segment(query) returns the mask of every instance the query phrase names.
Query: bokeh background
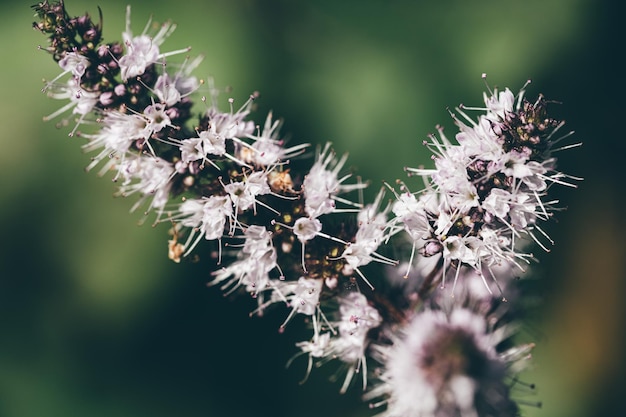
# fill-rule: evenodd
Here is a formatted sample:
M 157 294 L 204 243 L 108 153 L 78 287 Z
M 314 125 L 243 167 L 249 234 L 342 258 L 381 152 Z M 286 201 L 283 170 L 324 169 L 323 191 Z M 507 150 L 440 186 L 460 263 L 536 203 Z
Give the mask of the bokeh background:
M 578 190 L 554 189 L 565 208 L 547 228 L 557 244 L 550 253 L 542 253 L 536 270 L 541 298 L 525 330 L 537 343 L 533 369 L 522 376 L 538 388 L 524 399 L 543 402 L 543 408 L 523 407 L 525 417 L 626 416 L 624 289 L 624 154 L 624 7 L 620 1 L 596 0 L 276 1 L 132 1 L 134 31 L 140 32 L 151 13 L 158 22 L 171 19 L 180 25 L 164 47 L 168 51 L 189 45 L 206 57 L 197 75 L 214 77 L 217 85 L 234 87 L 232 96 L 241 102 L 254 89 L 261 92 L 257 122 L 271 109 L 286 120 L 283 131 L 299 142 L 332 142 L 339 153 L 350 150 L 350 162 L 365 179 L 392 181 L 402 175 L 402 166 L 429 162 L 420 141 L 439 124 L 454 127 L 445 109 L 459 104 L 480 105 L 484 86 L 480 73 L 487 72 L 489 85 L 517 89 L 530 77 L 529 97 L 541 93 L 564 104 L 551 107 L 556 115 L 565 119 L 584 147 L 562 153 L 560 166 L 564 172 L 585 177 Z M 317 370 L 305 385 L 298 384 L 305 371 L 304 361 L 284 366 L 302 335 L 295 325 L 278 334 L 285 311 L 279 308 L 262 318 L 248 318 L 253 303 L 245 298 L 225 300 L 217 288 L 206 288 L 210 272 L 203 264 L 176 265 L 166 259 L 166 228 L 137 227 L 141 215 L 127 213 L 133 202 L 111 196 L 116 189 L 109 179 L 82 172 L 89 158 L 80 151 L 81 141 L 41 119 L 61 105 L 40 93 L 42 77 L 50 79 L 60 71 L 47 55 L 36 48 L 46 40 L 31 28 L 33 0 L 0 2 L 0 130 L 0 336 L 0 417 L 111 416 L 372 416 L 356 389 L 345 395 L 338 394 L 339 384 L 327 382 L 333 368 Z M 105 40 L 121 39 L 126 1 L 102 1 Z M 69 13 L 98 15 L 98 1 L 66 0 Z

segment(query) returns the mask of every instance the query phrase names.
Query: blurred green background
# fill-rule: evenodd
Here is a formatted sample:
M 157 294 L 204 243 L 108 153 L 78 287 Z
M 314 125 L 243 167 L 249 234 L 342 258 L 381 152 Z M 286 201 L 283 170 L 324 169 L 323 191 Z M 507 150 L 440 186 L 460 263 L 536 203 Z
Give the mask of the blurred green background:
M 554 189 L 565 210 L 546 228 L 557 243 L 551 253 L 542 253 L 534 275 L 540 277 L 542 299 L 527 329 L 537 343 L 533 368 L 523 380 L 537 384 L 537 394 L 523 398 L 543 402 L 543 408 L 523 407 L 524 416 L 625 416 L 624 240 L 624 141 L 624 7 L 620 1 L 593 0 L 371 1 L 185 1 L 132 2 L 134 31 L 140 32 L 151 13 L 158 22 L 171 19 L 180 25 L 162 49 L 171 50 L 189 45 L 206 58 L 196 75 L 214 77 L 217 85 L 235 87 L 232 96 L 241 101 L 254 89 L 262 92 L 256 120 L 262 122 L 268 109 L 285 119 L 284 131 L 295 141 L 321 143 L 331 139 L 339 153 L 350 150 L 351 163 L 364 178 L 390 181 L 403 176 L 402 166 L 429 162 L 421 142 L 437 123 L 453 128 L 446 109 L 459 104 L 480 105 L 484 86 L 480 73 L 487 72 L 489 85 L 518 89 L 530 77 L 529 97 L 541 93 L 564 104 L 551 109 L 566 121 L 584 147 L 561 154 L 561 170 L 586 178 L 578 190 Z M 357 389 L 339 396 L 339 385 L 326 383 L 333 367 L 316 371 L 305 385 L 297 384 L 306 369 L 302 360 L 285 370 L 284 363 L 295 351 L 293 344 L 305 336 L 295 325 L 278 334 L 285 311 L 279 308 L 260 319 L 247 317 L 253 305 L 249 299 L 225 300 L 216 288 L 206 288 L 210 272 L 204 264 L 176 265 L 166 258 L 166 227 L 137 226 L 140 215 L 127 213 L 133 202 L 111 197 L 116 189 L 109 179 L 82 172 L 89 158 L 80 151 L 81 140 L 40 119 L 60 106 L 40 93 L 41 81 L 60 72 L 47 54 L 36 50 L 45 37 L 31 29 L 33 0 L 0 3 L 1 99 L 0 208 L 0 305 L 0 417 L 103 416 L 371 416 Z M 126 1 L 102 1 L 105 40 L 119 40 L 123 29 Z M 97 2 L 66 0 L 69 13 L 98 15 Z

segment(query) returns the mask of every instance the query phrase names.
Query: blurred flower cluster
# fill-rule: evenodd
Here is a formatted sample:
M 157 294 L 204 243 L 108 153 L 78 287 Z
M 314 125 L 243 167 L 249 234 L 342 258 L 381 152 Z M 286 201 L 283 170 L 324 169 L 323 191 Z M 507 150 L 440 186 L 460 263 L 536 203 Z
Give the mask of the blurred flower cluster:
M 366 184 L 347 169 L 347 155 L 337 156 L 329 144 L 288 143 L 280 135 L 280 124 L 270 113 L 261 127 L 251 119 L 257 92 L 239 106 L 229 97 L 225 110 L 219 108 L 224 91 L 192 74 L 201 59 L 188 57 L 189 48 L 165 52 L 162 47 L 176 25 L 148 23 L 140 34 L 132 33 L 129 6 L 122 42 L 102 43 L 102 23 L 95 23 L 88 14 L 70 18 L 62 1 L 50 4 L 47 0 L 34 6 L 39 21 L 33 25 L 50 39 L 44 48 L 58 64 L 62 73 L 44 84 L 43 92 L 67 103 L 45 119 L 62 118 L 61 126 L 71 125 L 71 134 L 86 139 L 83 149 L 93 155 L 87 169 L 110 175 L 119 183 L 119 194 L 136 198 L 131 210 L 141 209 L 146 219 L 152 212 L 155 223 L 169 223 L 168 255 L 175 263 L 203 256 L 215 259 L 210 285 L 218 285 L 226 293 L 244 292 L 257 299 L 256 315 L 277 303 L 287 307 L 282 329 L 298 314 L 311 328 L 311 338 L 297 343 L 293 362 L 304 356 L 308 362 L 306 373 L 326 362 L 339 363 L 344 378 L 340 391 L 345 393 L 359 373 L 365 400 L 385 416 L 516 416 L 519 411 L 514 387 L 534 345 L 513 343 L 518 326 L 516 281 L 533 258 L 530 243 L 544 248 L 552 242 L 539 224 L 552 216 L 555 203 L 547 193 L 554 184 L 573 186 L 575 179 L 556 170 L 555 152 L 570 147 L 557 144 L 570 134 L 560 134 L 563 123 L 550 117 L 543 96 L 531 103 L 519 92 L 488 90 L 481 108 L 459 107 L 453 117 L 458 128 L 454 141 L 448 139 L 441 128 L 424 143 L 433 154 L 434 168 L 405 168 L 410 177 L 419 176 L 423 182 L 411 187 L 404 181 L 384 186 L 369 205 L 362 200 Z

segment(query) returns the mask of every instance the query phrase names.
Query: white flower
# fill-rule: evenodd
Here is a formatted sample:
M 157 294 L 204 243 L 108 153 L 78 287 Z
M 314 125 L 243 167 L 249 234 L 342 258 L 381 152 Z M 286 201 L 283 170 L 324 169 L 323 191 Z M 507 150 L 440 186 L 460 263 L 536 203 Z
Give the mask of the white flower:
M 472 207 L 476 207 L 480 205 L 479 197 L 475 186 L 464 178 L 464 179 L 455 184 L 454 185 L 454 189 L 449 191 L 449 204 L 457 209 L 462 213 L 467 213 Z
M 339 309 L 340 317 L 340 321 L 335 323 L 339 331 L 339 338 L 335 339 L 336 350 L 335 354 L 344 362 L 354 363 L 364 359 L 364 353 L 368 343 L 367 335 L 370 330 L 380 325 L 383 320 L 377 310 L 369 304 L 367 298 L 362 294 L 353 290 L 346 296 L 341 297 L 339 301 L 340 305 Z
M 385 231 L 387 224 L 386 214 L 387 210 L 378 213 L 378 207 L 382 198 L 383 194 L 381 191 L 374 203 L 363 208 L 357 215 L 357 219 L 359 227 L 355 236 L 355 240 L 362 243 L 366 246 L 377 248 L 382 242 L 386 238 Z
M 243 285 L 247 291 L 259 299 L 259 312 L 264 308 L 262 293 L 267 290 L 272 290 L 273 285 L 271 284 L 270 272 L 277 267 L 277 254 L 272 244 L 271 233 L 262 226 L 253 225 L 244 230 L 245 242 L 242 249 L 238 255 L 238 259 L 228 266 L 211 274 L 216 278 L 210 283 L 213 285 L 224 282 L 222 286 L 223 290 L 230 288 L 229 293 Z
M 133 36 L 130 26 L 130 6 L 128 6 L 126 13 L 126 28 L 122 35 L 126 49 L 126 54 L 119 59 L 119 64 L 123 81 L 143 74 L 148 66 L 169 55 L 184 51 L 177 51 L 164 54 L 160 52 L 159 47 L 174 30 L 176 26 L 170 23 L 163 24 L 157 34 L 152 37 L 147 35 L 146 31 L 149 25 L 146 26 L 146 29 L 141 35 Z
M 443 256 L 448 259 L 460 261 L 470 265 L 475 265 L 478 261 L 476 254 L 468 244 L 469 237 L 465 238 L 457 236 L 451 236 L 446 239 L 443 244 Z
M 75 127 L 70 134 L 71 137 L 87 115 L 91 113 L 98 101 L 99 95 L 95 92 L 87 91 L 81 88 L 77 79 L 71 78 L 65 83 L 60 84 L 50 83 L 47 88 L 47 96 L 55 99 L 64 100 L 69 99 L 69 102 L 54 112 L 44 117 L 45 121 L 53 119 L 71 109 L 73 114 L 80 115 Z
M 380 325 L 382 319 L 377 310 L 369 305 L 366 297 L 358 292 L 349 292 L 348 294 L 339 298 L 339 318 L 331 324 L 339 331 L 323 332 L 318 325 L 318 319 L 313 316 L 313 324 L 314 332 L 312 340 L 307 342 L 300 342 L 296 344 L 305 353 L 309 353 L 309 362 L 307 374 L 311 371 L 312 358 L 319 358 L 318 365 L 321 365 L 333 359 L 341 360 L 346 371 L 346 376 L 339 392 L 345 393 L 356 373 L 361 372 L 363 377 L 363 389 L 367 385 L 367 369 L 365 352 L 369 344 L 368 333 L 371 329 Z
M 222 290 L 230 288 L 229 292 L 238 288 L 243 285 L 247 292 L 251 293 L 253 296 L 257 296 L 264 291 L 270 286 L 270 279 L 269 274 L 276 266 L 276 254 L 274 248 L 269 248 L 267 251 L 255 253 L 254 256 L 244 255 L 238 260 L 212 274 L 216 279 L 210 283 L 213 285 L 225 281 Z
M 78 54 L 74 52 L 67 52 L 59 62 L 59 66 L 66 72 L 71 72 L 74 79 L 80 84 L 80 80 L 85 73 L 86 69 L 89 65 L 89 60 L 83 55 Z
M 223 137 L 207 131 L 201 131 L 198 138 L 190 138 L 180 141 L 179 148 L 181 152 L 181 161 L 185 164 L 200 160 L 202 163 L 207 162 L 219 169 L 219 167 L 207 156 L 212 155 L 220 156 L 226 153 L 225 140 Z
M 255 208 L 257 202 L 256 197 L 260 195 L 268 194 L 270 190 L 267 180 L 267 173 L 263 171 L 256 171 L 247 176 L 242 182 L 233 182 L 224 186 L 224 190 L 230 195 L 233 204 L 237 211 L 242 212 L 251 208 Z
M 58 85 L 55 83 L 67 74 L 71 73 L 72 77 L 68 84 L 74 86 L 74 91 L 80 90 L 80 84 L 82 77 L 90 63 L 89 62 L 88 58 L 75 52 L 66 52 L 58 63 L 63 72 L 50 81 L 48 81 L 42 90 L 42 92 L 46 92 L 52 87 Z M 53 93 L 48 95 L 54 98 L 67 98 L 65 97 L 55 96 Z
M 245 120 L 250 111 L 249 108 L 252 101 L 250 100 L 240 109 L 234 113 L 230 112 L 226 113 L 221 112 L 214 107 L 212 107 L 208 110 L 207 114 L 209 118 L 209 125 L 208 132 L 224 139 L 240 139 L 249 135 L 254 131 L 254 122 Z
M 170 79 L 169 75 L 165 73 L 159 76 L 153 88 L 155 93 L 161 102 L 167 106 L 170 107 L 174 105 L 180 101 L 182 94 L 177 88 L 175 81 Z
M 368 264 L 374 260 L 387 264 L 395 265 L 396 262 L 375 252 L 381 244 L 388 239 L 387 228 L 388 224 L 386 214 L 389 208 L 388 206 L 383 212 L 378 212 L 381 201 L 384 194 L 382 189 L 377 196 L 373 204 L 368 205 L 358 212 L 357 219 L 359 227 L 352 242 L 348 245 L 341 256 L 351 268 L 355 269 Z
M 143 114 L 147 122 L 146 127 L 146 133 L 145 137 L 148 138 L 154 133 L 159 132 L 166 126 L 172 126 L 171 121 L 165 110 L 165 105 L 158 103 L 150 105 L 145 108 Z
M 271 234 L 265 227 L 257 225 L 251 225 L 244 232 L 246 239 L 242 251 L 252 257 L 258 257 L 258 254 L 262 254 L 273 248 L 272 247 Z
M 330 342 L 330 332 L 326 332 L 315 336 L 312 341 L 304 341 L 296 343 L 296 346 L 300 348 L 303 353 L 308 353 L 312 357 L 318 358 L 324 356 Z
M 157 209 L 160 215 L 168 200 L 171 186 L 170 181 L 175 173 L 172 164 L 160 158 L 145 156 L 136 156 L 131 158 L 126 158 L 120 165 L 118 169 L 124 180 L 120 187 L 120 195 L 127 196 L 135 193 L 139 193 L 143 196 L 131 209 L 133 212 L 147 198 L 152 197 L 152 200 L 147 211 L 153 209 Z
M 158 45 L 154 43 L 152 39 L 146 35 L 141 35 L 125 41 L 127 49 L 126 55 L 120 58 L 119 62 L 122 79 L 125 80 L 143 74 L 148 66 L 156 62 L 160 56 Z
M 203 165 L 207 162 L 216 168 L 220 169 L 216 162 L 209 158 L 210 155 L 227 158 L 243 166 L 247 166 L 245 162 L 226 152 L 227 140 L 231 140 L 241 147 L 243 143 L 240 138 L 248 135 L 253 131 L 254 126 L 253 122 L 244 120 L 249 113 L 249 108 L 252 98 L 240 109 L 236 112 L 225 113 L 218 111 L 215 107 L 211 107 L 207 112 L 209 123 L 207 128 L 198 132 L 198 138 L 190 138 L 172 142 L 178 146 L 181 152 L 181 160 L 185 164 L 200 160 Z M 249 145 L 245 144 L 247 150 Z M 234 186 L 230 188 L 235 188 L 239 186 Z
M 232 216 L 232 202 L 228 196 L 212 196 L 199 199 L 187 199 L 180 205 L 179 210 L 181 217 L 180 223 L 186 227 L 197 228 L 206 240 L 213 240 L 221 238 L 224 233 L 226 219 Z
M 158 77 L 152 89 L 162 103 L 169 107 L 173 106 L 198 89 L 199 83 L 197 77 L 191 75 L 191 71 L 197 67 L 202 60 L 202 56 L 191 60 L 189 58 L 185 60 L 173 77 L 169 75 L 166 71 Z
M 289 304 L 292 308 L 292 312 L 290 316 L 296 313 L 298 313 L 310 316 L 316 312 L 319 304 L 319 297 L 321 293 L 323 283 L 322 280 L 300 277 L 295 288 L 292 288 L 291 294 L 284 294 L 289 302 Z
M 484 116 L 480 116 L 476 124 L 469 126 L 462 123 L 456 123 L 461 131 L 455 135 L 456 140 L 466 151 L 470 155 L 481 155 L 482 159 L 489 161 L 498 160 L 503 153 L 501 141 L 498 140 L 498 136 L 493 129 L 493 122 Z
M 432 230 L 425 209 L 424 202 L 416 199 L 415 195 L 409 192 L 405 192 L 397 196 L 397 200 L 392 207 L 392 212 L 397 216 L 391 222 L 392 227 L 397 223 L 402 223 L 405 230 L 414 241 L 422 239 L 426 239 L 430 237 Z
M 356 292 L 351 292 L 346 296 L 340 298 L 340 321 L 334 323 L 339 331 L 339 336 L 332 339 L 327 355 L 336 357 L 347 365 L 347 372 L 340 392 L 345 393 L 355 373 L 361 372 L 363 390 L 367 385 L 367 361 L 365 353 L 370 341 L 367 333 L 372 329 L 380 325 L 382 319 L 377 310 L 368 304 L 367 298 L 363 294 Z
M 96 166 L 99 162 L 106 158 L 117 157 L 121 159 L 120 164 L 123 163 L 126 154 L 129 150 L 131 146 L 136 140 L 145 139 L 145 133 L 146 122 L 140 115 L 134 114 L 127 114 L 115 111 L 105 112 L 105 118 L 101 121 L 102 127 L 99 131 L 93 134 L 83 134 L 83 136 L 91 140 L 87 144 L 83 146 L 83 150 L 88 152 L 101 149 L 100 153 L 94 157 L 92 163 L 86 168 L 89 170 Z M 101 172 L 103 173 L 116 163 L 112 158 L 103 168 Z
M 426 239 L 430 236 L 432 229 L 428 221 L 428 219 L 424 211 L 418 211 L 416 212 L 410 212 L 405 215 L 400 219 L 404 226 L 406 231 L 414 242 L 420 239 Z
M 509 213 L 510 207 L 508 203 L 510 200 L 511 195 L 508 191 L 501 189 L 493 189 L 490 193 L 485 199 L 482 206 L 487 212 L 492 214 L 498 217 L 503 218 Z
M 393 336 L 393 346 L 376 346 L 376 356 L 383 366 L 380 384 L 366 394 L 365 399 L 384 398 L 378 405 L 386 403 L 387 407 L 382 415 L 388 417 L 399 417 L 476 416 L 481 415 L 516 416 L 518 409 L 509 396 L 509 389 L 505 381 L 509 357 L 497 353 L 496 346 L 502 341 L 503 333 L 489 332 L 485 317 L 469 310 L 456 307 L 448 315 L 441 311 L 427 310 L 415 315 L 399 335 Z
M 319 154 L 316 161 L 303 181 L 303 188 L 305 199 L 305 210 L 308 215 L 313 218 L 335 211 L 335 202 L 337 194 L 366 187 L 366 184 L 360 184 L 346 185 L 342 183 L 350 177 L 350 174 L 338 179 L 338 175 L 347 159 L 347 155 L 344 155 L 340 160 L 336 160 L 335 156 L 330 150 L 330 144 L 327 144 Z
M 301 144 L 286 149 L 282 140 L 278 139 L 278 131 L 281 124 L 280 120 L 272 121 L 272 113 L 269 111 L 262 132 L 258 135 L 247 134 L 247 136 L 254 141 L 251 146 L 241 146 L 241 159 L 256 166 L 270 167 L 278 164 L 282 161 L 302 153 L 310 144 Z
M 259 305 L 257 312 L 262 312 L 264 308 L 271 304 L 276 303 L 285 302 L 291 310 L 287 317 L 281 325 L 282 330 L 296 314 L 303 314 L 311 317 L 315 326 L 317 322 L 317 316 L 321 314 L 319 298 L 321 294 L 323 286 L 323 280 L 301 277 L 297 281 L 271 280 L 268 283 L 268 290 L 271 290 L 271 296 L 268 301 Z
M 312 239 L 322 230 L 322 225 L 320 221 L 315 218 L 301 217 L 294 222 L 293 232 L 299 240 L 303 243 Z
M 526 165 L 527 170 L 524 173 L 525 175 L 519 177 L 530 192 L 539 191 L 543 191 L 547 188 L 546 179 L 544 175 L 548 170 L 543 164 L 551 164 L 554 160 L 549 160 L 541 164 L 535 161 L 529 161 Z
M 507 88 L 499 94 L 496 88 L 490 96 L 485 93 L 483 94 L 486 107 L 488 111 L 486 117 L 492 120 L 497 121 L 505 119 L 508 113 L 514 111 L 515 98 L 513 93 Z
M 419 212 L 423 212 L 423 208 L 416 198 L 412 193 L 408 192 L 404 192 L 398 196 L 397 201 L 393 205 L 392 212 L 400 219 L 408 214 Z
M 537 205 L 534 196 L 530 194 L 518 193 L 511 203 L 510 217 L 512 226 L 518 230 L 525 230 L 530 224 L 534 224 L 536 217 L 535 213 Z

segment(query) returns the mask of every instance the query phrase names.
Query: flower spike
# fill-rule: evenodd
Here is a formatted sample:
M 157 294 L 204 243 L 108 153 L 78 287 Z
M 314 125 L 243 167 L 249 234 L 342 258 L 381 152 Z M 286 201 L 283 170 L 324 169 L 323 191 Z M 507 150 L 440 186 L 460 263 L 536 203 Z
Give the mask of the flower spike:
M 136 199 L 131 208 L 171 225 L 167 243 L 168 258 L 179 264 L 205 256 L 215 263 L 208 282 L 228 295 L 244 292 L 256 301 L 251 315 L 262 315 L 267 308 L 284 308 L 284 317 L 277 327 L 281 332 L 301 319 L 310 326 L 310 337 L 295 344 L 298 351 L 287 364 L 306 356 L 305 380 L 315 366 L 335 362 L 342 377 L 339 393 L 359 384 L 365 399 L 385 417 L 442 417 L 515 416 L 520 412 L 515 397 L 519 371 L 527 364 L 534 343 L 516 344 L 518 301 L 525 296 L 515 281 L 534 259 L 530 246 L 535 244 L 547 252 L 554 243 L 541 224 L 553 217 L 557 203 L 550 195 L 553 185 L 575 187 L 578 179 L 556 169 L 556 153 L 579 145 L 562 144 L 571 133 L 563 133 L 564 122 L 551 118 L 544 96 L 529 102 L 524 86 L 518 93 L 488 87 L 481 107 L 460 106 L 450 113 L 458 130 L 452 137 L 439 125 L 423 144 L 432 153 L 433 167 L 405 167 L 408 177 L 422 177 L 418 188 L 399 180 L 395 186 L 386 183 L 370 204 L 363 199 L 367 184 L 347 170 L 348 155 L 337 156 L 328 142 L 311 151 L 310 143 L 287 143 L 281 131 L 283 123 L 269 112 L 262 127 L 252 119 L 257 91 L 240 105 L 228 97 L 228 110 L 220 109 L 221 89 L 192 75 L 202 57 L 174 60 L 191 48 L 165 52 L 164 45 L 177 26 L 168 21 L 152 31 L 151 19 L 139 36 L 132 32 L 129 5 L 121 42 L 103 43 L 102 20 L 95 24 L 88 15 L 70 17 L 63 2 L 42 1 L 33 7 L 39 20 L 33 26 L 48 38 L 47 50 L 61 71 L 44 85 L 43 92 L 65 104 L 44 119 L 73 116 L 76 123 L 70 134 L 86 140 L 82 150 L 93 155 L 85 170 L 98 169 L 98 175 L 110 175 L 119 186 L 117 195 Z M 195 117 L 190 109 L 200 101 L 204 110 Z

